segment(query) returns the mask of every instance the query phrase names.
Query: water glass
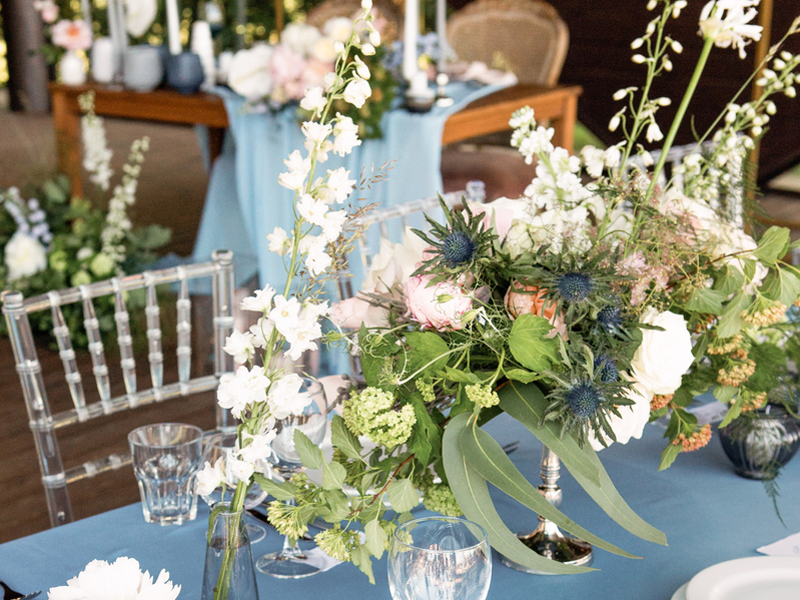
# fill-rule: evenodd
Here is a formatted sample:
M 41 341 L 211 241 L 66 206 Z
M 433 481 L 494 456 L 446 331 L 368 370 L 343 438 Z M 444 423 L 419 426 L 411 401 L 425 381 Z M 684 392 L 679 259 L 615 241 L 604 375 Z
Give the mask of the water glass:
M 390 590 L 393 600 L 486 600 L 489 588 L 492 568 L 491 553 L 486 532 L 481 526 L 466 520 L 448 517 L 430 517 L 409 521 L 399 526 L 395 531 L 390 548 L 388 564 L 388 577 Z
M 195 519 L 197 511 L 196 475 L 202 465 L 203 453 L 203 433 L 201 429 L 191 425 L 175 423 L 160 423 L 141 427 L 134 430 L 128 435 L 134 471 L 140 492 L 145 521 L 163 525 L 180 524 Z

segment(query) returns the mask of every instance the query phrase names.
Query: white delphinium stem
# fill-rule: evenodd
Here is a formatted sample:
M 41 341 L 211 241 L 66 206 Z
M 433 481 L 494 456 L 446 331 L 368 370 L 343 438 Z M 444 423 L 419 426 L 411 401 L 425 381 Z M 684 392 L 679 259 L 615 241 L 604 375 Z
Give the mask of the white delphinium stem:
M 81 120 L 81 128 L 84 151 L 83 166 L 89 174 L 90 180 L 104 191 L 109 190 L 109 181 L 113 174 L 110 164 L 112 153 L 107 144 L 105 127 L 102 119 L 96 116 L 94 109 L 94 91 L 81 95 L 78 99 L 81 110 L 85 113 Z

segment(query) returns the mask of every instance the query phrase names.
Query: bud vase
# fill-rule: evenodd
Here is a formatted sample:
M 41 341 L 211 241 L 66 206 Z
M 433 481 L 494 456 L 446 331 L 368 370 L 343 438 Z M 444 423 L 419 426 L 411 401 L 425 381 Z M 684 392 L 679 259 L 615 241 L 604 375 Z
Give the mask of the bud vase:
M 245 514 L 242 510 L 237 512 L 220 512 L 215 516 L 208 536 L 201 596 L 201 600 L 258 600 L 258 596 L 251 547 L 245 525 Z

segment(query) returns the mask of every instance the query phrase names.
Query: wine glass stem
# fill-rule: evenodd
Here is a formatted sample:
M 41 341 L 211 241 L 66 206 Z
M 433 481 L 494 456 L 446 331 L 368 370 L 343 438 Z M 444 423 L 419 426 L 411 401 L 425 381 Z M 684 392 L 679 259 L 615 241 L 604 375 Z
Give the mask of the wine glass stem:
M 294 545 L 290 544 L 290 540 L 289 536 L 284 536 L 283 547 L 281 555 L 284 559 L 301 558 L 305 558 L 303 551 L 299 548 L 299 541 L 295 541 Z M 293 498 L 287 501 L 287 505 L 293 506 L 297 504 Z

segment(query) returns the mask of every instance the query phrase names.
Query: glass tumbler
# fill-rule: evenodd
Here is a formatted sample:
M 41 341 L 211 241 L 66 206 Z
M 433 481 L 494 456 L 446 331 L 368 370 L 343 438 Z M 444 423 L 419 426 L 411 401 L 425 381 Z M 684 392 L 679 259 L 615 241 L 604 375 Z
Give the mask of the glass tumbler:
M 481 526 L 463 519 L 447 517 L 429 517 L 409 521 L 397 527 L 390 547 L 388 565 L 388 577 L 390 590 L 393 600 L 485 600 L 489 589 L 492 569 L 491 552 L 486 532 Z

